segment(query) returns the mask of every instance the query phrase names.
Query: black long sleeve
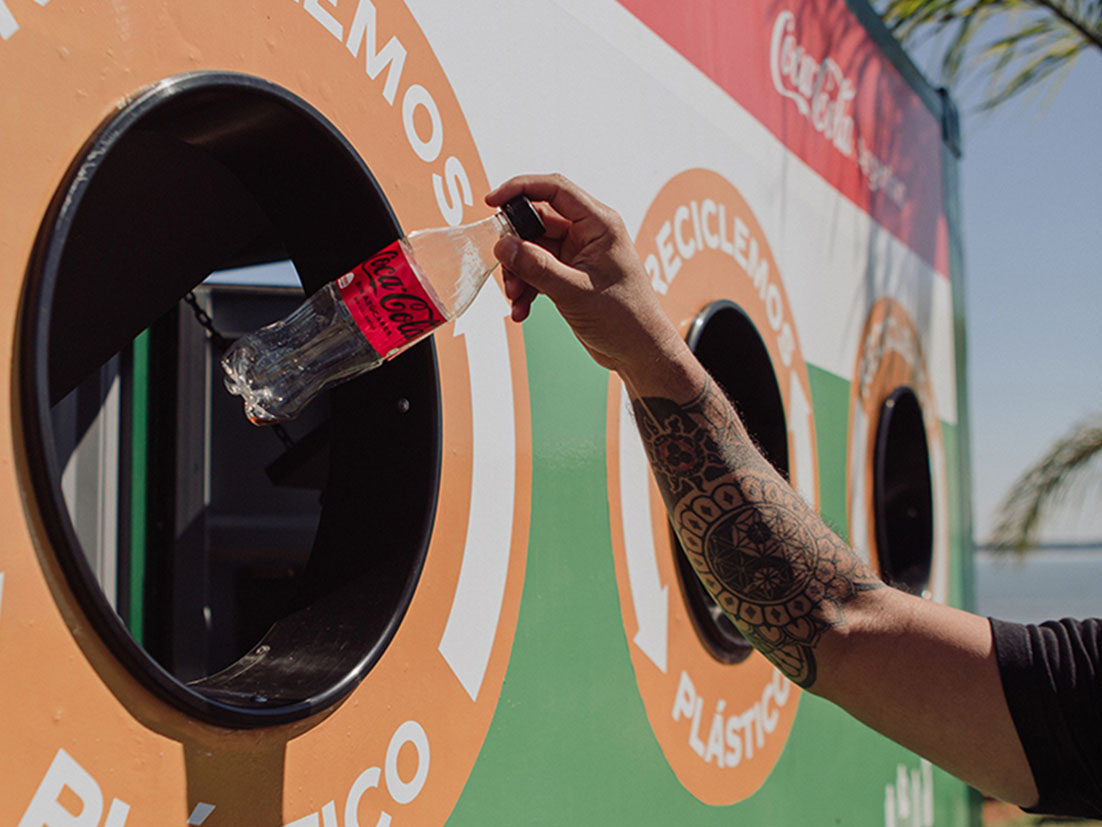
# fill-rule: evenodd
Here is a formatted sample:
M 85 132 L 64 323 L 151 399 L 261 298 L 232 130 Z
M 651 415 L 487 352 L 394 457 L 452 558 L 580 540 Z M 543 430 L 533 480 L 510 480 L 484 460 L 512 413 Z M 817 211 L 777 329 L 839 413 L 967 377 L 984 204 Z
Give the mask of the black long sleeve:
M 1037 813 L 1102 818 L 1102 619 L 1048 621 L 1039 625 L 1024 625 L 991 619 L 995 648 L 1004 690 L 1010 711 L 1039 789 L 1040 801 L 1030 810 Z

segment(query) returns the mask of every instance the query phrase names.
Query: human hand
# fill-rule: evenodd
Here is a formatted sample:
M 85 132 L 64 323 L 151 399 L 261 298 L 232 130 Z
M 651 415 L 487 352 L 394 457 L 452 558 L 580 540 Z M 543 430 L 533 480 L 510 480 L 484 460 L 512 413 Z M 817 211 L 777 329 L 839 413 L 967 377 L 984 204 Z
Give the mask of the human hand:
M 561 175 L 525 175 L 512 178 L 485 196 L 487 204 L 497 207 L 520 194 L 526 195 L 538 210 L 546 225 L 546 234 L 537 244 L 509 237 L 500 240 L 493 251 L 502 264 L 506 294 L 512 303 L 512 319 L 523 322 L 539 292 L 548 295 L 595 361 L 627 378 L 672 355 L 681 358 L 688 349 L 656 298 L 640 258 L 619 215 Z

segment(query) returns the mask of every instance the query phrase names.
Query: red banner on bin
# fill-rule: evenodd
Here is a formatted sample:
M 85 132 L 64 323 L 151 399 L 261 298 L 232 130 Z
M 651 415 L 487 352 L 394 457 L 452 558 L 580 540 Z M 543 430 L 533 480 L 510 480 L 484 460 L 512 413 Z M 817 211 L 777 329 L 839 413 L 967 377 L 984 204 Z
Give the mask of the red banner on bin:
M 835 188 L 944 275 L 948 275 L 948 237 L 943 198 L 940 123 L 883 52 L 843 0 L 681 0 L 620 0 L 621 4 L 716 83 Z

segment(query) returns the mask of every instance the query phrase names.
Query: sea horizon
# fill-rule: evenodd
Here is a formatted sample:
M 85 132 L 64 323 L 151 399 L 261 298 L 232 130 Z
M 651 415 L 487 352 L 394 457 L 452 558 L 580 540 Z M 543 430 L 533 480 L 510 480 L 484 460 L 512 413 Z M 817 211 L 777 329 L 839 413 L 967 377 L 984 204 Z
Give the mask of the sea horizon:
M 980 545 L 974 556 L 975 609 L 979 614 L 1013 621 L 1033 623 L 1067 617 L 1102 617 L 1102 541 L 1045 542 L 1023 555 L 994 551 Z

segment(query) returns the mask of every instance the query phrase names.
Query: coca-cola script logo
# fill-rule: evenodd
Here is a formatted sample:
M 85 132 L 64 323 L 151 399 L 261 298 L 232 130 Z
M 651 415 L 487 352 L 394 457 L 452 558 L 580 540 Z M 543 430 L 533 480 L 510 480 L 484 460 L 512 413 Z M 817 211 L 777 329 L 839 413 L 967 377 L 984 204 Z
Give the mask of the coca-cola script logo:
M 409 340 L 438 326 L 443 321 L 428 300 L 405 293 L 393 293 L 380 298 L 380 305 L 396 328 L 401 333 Z
M 345 305 L 363 335 L 380 356 L 389 359 L 446 321 L 444 314 L 428 292 L 403 250 L 401 241 L 396 241 L 359 265 L 352 271 L 339 279 L 337 285 Z
M 444 320 L 432 302 L 422 291 L 405 257 L 400 249 L 391 246 L 362 264 L 362 271 L 368 287 L 375 297 L 379 307 L 392 327 L 409 340 L 440 325 Z
M 856 84 L 844 75 L 840 66 L 829 56 L 818 61 L 798 40 L 795 14 L 787 10 L 779 14 L 773 26 L 770 55 L 771 76 L 777 92 L 794 103 L 798 111 L 843 155 L 852 158 L 854 151 L 854 120 L 849 108 L 856 95 Z

